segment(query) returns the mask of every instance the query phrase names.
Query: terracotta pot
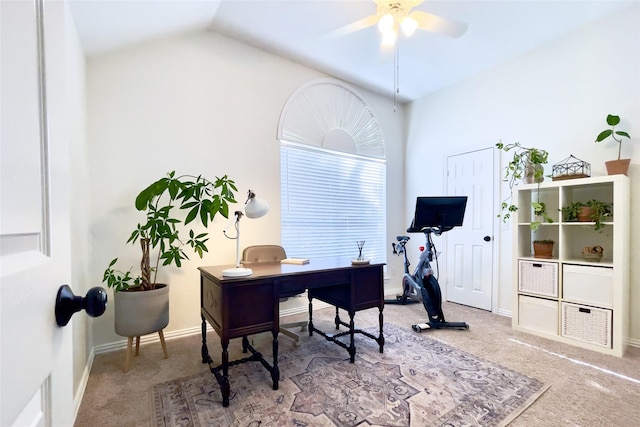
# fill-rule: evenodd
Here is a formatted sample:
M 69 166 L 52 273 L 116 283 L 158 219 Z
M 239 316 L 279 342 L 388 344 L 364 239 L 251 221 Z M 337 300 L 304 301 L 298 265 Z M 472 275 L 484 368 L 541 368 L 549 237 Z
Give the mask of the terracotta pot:
M 128 337 L 136 337 L 145 335 L 162 330 L 168 325 L 169 319 L 169 286 L 164 284 L 158 284 L 154 290 L 146 291 L 131 290 L 115 292 L 114 297 L 115 323 L 115 330 L 118 335 Z
M 627 175 L 628 170 L 630 162 L 630 159 L 621 159 L 619 160 L 609 161 L 605 162 L 606 167 L 607 169 L 608 175 L 622 174 Z
M 592 208 L 588 206 L 581 207 L 577 214 L 577 220 L 580 222 L 590 222 L 594 220 L 591 218 L 592 214 Z
M 555 245 L 552 243 L 543 243 L 533 242 L 534 256 L 536 258 L 543 258 L 548 259 L 552 258 L 553 246 Z

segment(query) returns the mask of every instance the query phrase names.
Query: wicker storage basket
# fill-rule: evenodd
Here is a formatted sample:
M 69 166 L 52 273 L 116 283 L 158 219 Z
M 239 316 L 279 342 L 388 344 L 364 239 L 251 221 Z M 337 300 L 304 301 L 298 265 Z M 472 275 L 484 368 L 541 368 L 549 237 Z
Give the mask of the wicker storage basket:
M 558 264 L 553 262 L 539 262 L 519 260 L 519 291 L 524 292 L 541 295 L 554 297 L 558 297 Z
M 561 327 L 563 336 L 574 339 L 608 348 L 612 348 L 612 310 L 591 307 L 562 302 L 562 320 Z

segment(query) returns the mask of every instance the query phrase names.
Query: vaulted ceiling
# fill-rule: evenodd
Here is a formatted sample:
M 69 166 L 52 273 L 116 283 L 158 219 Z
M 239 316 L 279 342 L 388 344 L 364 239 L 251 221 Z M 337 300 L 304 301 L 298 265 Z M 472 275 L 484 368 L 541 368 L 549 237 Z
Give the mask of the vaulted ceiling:
M 376 4 L 372 0 L 82 0 L 69 0 L 84 52 L 90 56 L 156 37 L 199 29 L 214 31 L 317 69 L 341 79 L 390 96 L 397 87 L 399 101 L 414 100 L 529 51 L 638 1 L 578 0 L 425 0 L 414 9 L 468 24 L 468 31 L 458 39 L 431 32 L 419 30 L 409 37 L 400 36 L 395 49 L 382 47 L 380 33 L 375 25 L 340 37 L 325 37 L 332 31 L 376 13 Z

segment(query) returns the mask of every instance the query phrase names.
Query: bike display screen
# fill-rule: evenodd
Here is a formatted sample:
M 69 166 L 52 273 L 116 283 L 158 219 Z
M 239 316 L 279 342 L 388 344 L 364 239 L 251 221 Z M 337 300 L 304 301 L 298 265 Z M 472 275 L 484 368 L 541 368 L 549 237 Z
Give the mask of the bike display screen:
M 414 218 L 407 232 L 422 232 L 427 228 L 437 228 L 442 232 L 450 230 L 455 227 L 463 224 L 464 215 L 467 201 L 467 196 L 443 196 L 439 197 L 417 197 Z

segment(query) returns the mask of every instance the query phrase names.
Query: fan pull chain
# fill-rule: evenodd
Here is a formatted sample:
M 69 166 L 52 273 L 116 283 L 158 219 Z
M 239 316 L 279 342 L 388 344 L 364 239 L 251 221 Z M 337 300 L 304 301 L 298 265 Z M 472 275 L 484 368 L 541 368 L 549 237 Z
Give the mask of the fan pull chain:
M 397 101 L 397 94 L 399 94 L 399 49 L 398 45 L 400 44 L 398 39 L 394 45 L 394 82 L 393 105 L 393 109 L 396 113 Z

